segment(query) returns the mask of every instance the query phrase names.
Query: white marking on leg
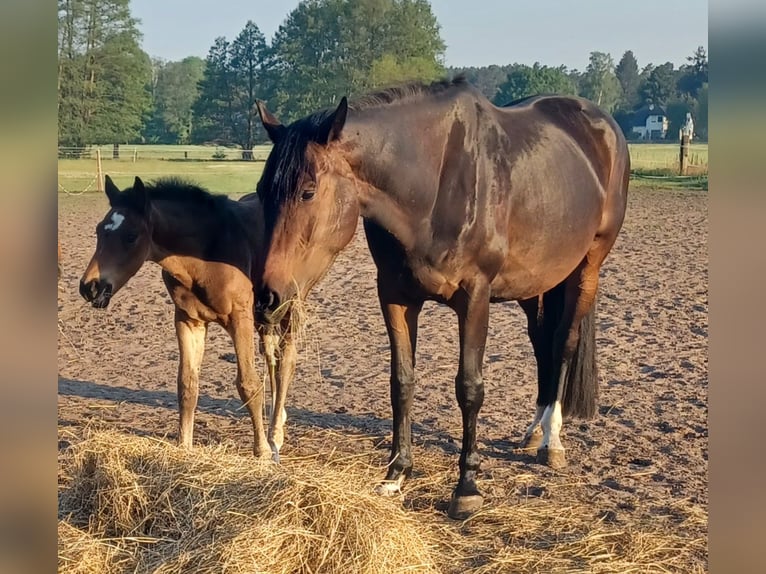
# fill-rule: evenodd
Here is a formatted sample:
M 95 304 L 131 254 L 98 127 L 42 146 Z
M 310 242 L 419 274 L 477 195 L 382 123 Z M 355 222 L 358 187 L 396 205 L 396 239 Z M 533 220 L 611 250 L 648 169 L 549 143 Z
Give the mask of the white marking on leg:
M 545 411 L 545 407 L 537 405 L 536 412 L 534 418 L 532 422 L 528 427 L 525 433 L 524 438 L 526 439 L 530 437 L 535 434 L 542 433 L 540 422 Z
M 546 448 L 556 450 L 564 450 L 559 436 L 562 426 L 562 411 L 560 402 L 556 401 L 554 405 L 550 405 L 546 408 L 542 417 L 541 425 L 544 433 L 542 448 Z
M 272 456 L 272 460 L 277 464 L 281 463 L 280 462 L 279 447 L 273 444 L 271 444 Z
M 111 217 L 111 223 L 105 224 L 103 229 L 106 231 L 114 231 L 118 229 L 123 222 L 126 217 L 118 212 L 114 211 Z

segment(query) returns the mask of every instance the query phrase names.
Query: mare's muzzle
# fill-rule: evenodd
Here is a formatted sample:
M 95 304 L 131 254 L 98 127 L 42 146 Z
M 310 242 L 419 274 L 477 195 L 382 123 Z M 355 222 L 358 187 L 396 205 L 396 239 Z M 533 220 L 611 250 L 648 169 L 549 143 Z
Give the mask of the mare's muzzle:
M 283 303 L 280 294 L 266 286 L 257 293 L 255 309 L 256 319 L 259 323 L 270 325 L 274 325 L 279 324 L 289 308 L 289 299 Z
M 104 308 L 108 305 L 112 295 L 113 289 L 111 283 L 103 280 L 91 280 L 86 283 L 80 280 L 79 291 L 82 297 L 87 301 L 91 303 L 94 308 Z

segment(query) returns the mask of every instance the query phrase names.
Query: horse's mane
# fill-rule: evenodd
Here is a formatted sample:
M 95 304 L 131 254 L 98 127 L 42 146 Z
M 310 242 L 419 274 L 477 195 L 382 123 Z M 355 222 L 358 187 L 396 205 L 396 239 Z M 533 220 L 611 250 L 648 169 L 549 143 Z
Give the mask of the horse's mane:
M 349 103 L 350 110 L 361 110 L 378 107 L 403 101 L 408 101 L 420 97 L 434 96 L 445 92 L 453 88 L 469 85 L 465 75 L 459 74 L 451 79 L 447 78 L 429 83 L 419 82 L 410 82 L 390 87 L 358 97 Z
M 268 224 L 272 214 L 276 212 L 279 205 L 299 192 L 299 180 L 309 167 L 305 154 L 307 144 L 318 139 L 320 128 L 325 120 L 335 111 L 336 107 L 329 107 L 309 115 L 290 124 L 272 151 L 270 159 L 267 163 L 258 185 L 258 192 L 262 199 Z M 349 102 L 350 110 L 359 111 L 441 94 L 450 90 L 470 85 L 464 75 L 460 74 L 452 78 L 429 83 L 419 82 L 410 82 L 387 88 L 358 97 Z
M 196 184 L 174 176 L 160 178 L 144 184 L 145 189 L 151 201 L 168 201 L 176 203 L 182 203 L 194 207 L 217 212 L 225 210 L 229 200 L 227 196 L 219 194 L 215 194 Z M 138 201 L 132 187 L 120 194 L 118 201 L 128 207 Z

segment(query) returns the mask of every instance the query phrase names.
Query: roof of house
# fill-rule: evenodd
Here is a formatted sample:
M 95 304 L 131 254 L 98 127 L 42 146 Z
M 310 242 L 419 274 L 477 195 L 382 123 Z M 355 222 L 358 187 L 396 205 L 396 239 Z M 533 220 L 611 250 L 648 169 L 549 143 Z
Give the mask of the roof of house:
M 665 110 L 660 106 L 655 106 L 651 104 L 641 108 L 633 113 L 632 122 L 632 126 L 641 126 L 645 125 L 647 118 L 654 115 L 667 115 Z

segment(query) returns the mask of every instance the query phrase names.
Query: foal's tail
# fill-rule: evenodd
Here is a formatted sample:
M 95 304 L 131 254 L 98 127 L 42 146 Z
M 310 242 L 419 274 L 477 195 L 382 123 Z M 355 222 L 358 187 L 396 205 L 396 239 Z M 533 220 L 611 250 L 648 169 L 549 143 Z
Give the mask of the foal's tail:
M 590 310 L 580 322 L 578 343 L 570 363 L 568 371 L 561 390 L 562 402 L 562 414 L 566 416 L 589 419 L 594 417 L 597 409 L 598 389 L 598 376 L 595 352 L 596 348 L 595 333 L 595 310 L 596 306 L 595 301 Z

